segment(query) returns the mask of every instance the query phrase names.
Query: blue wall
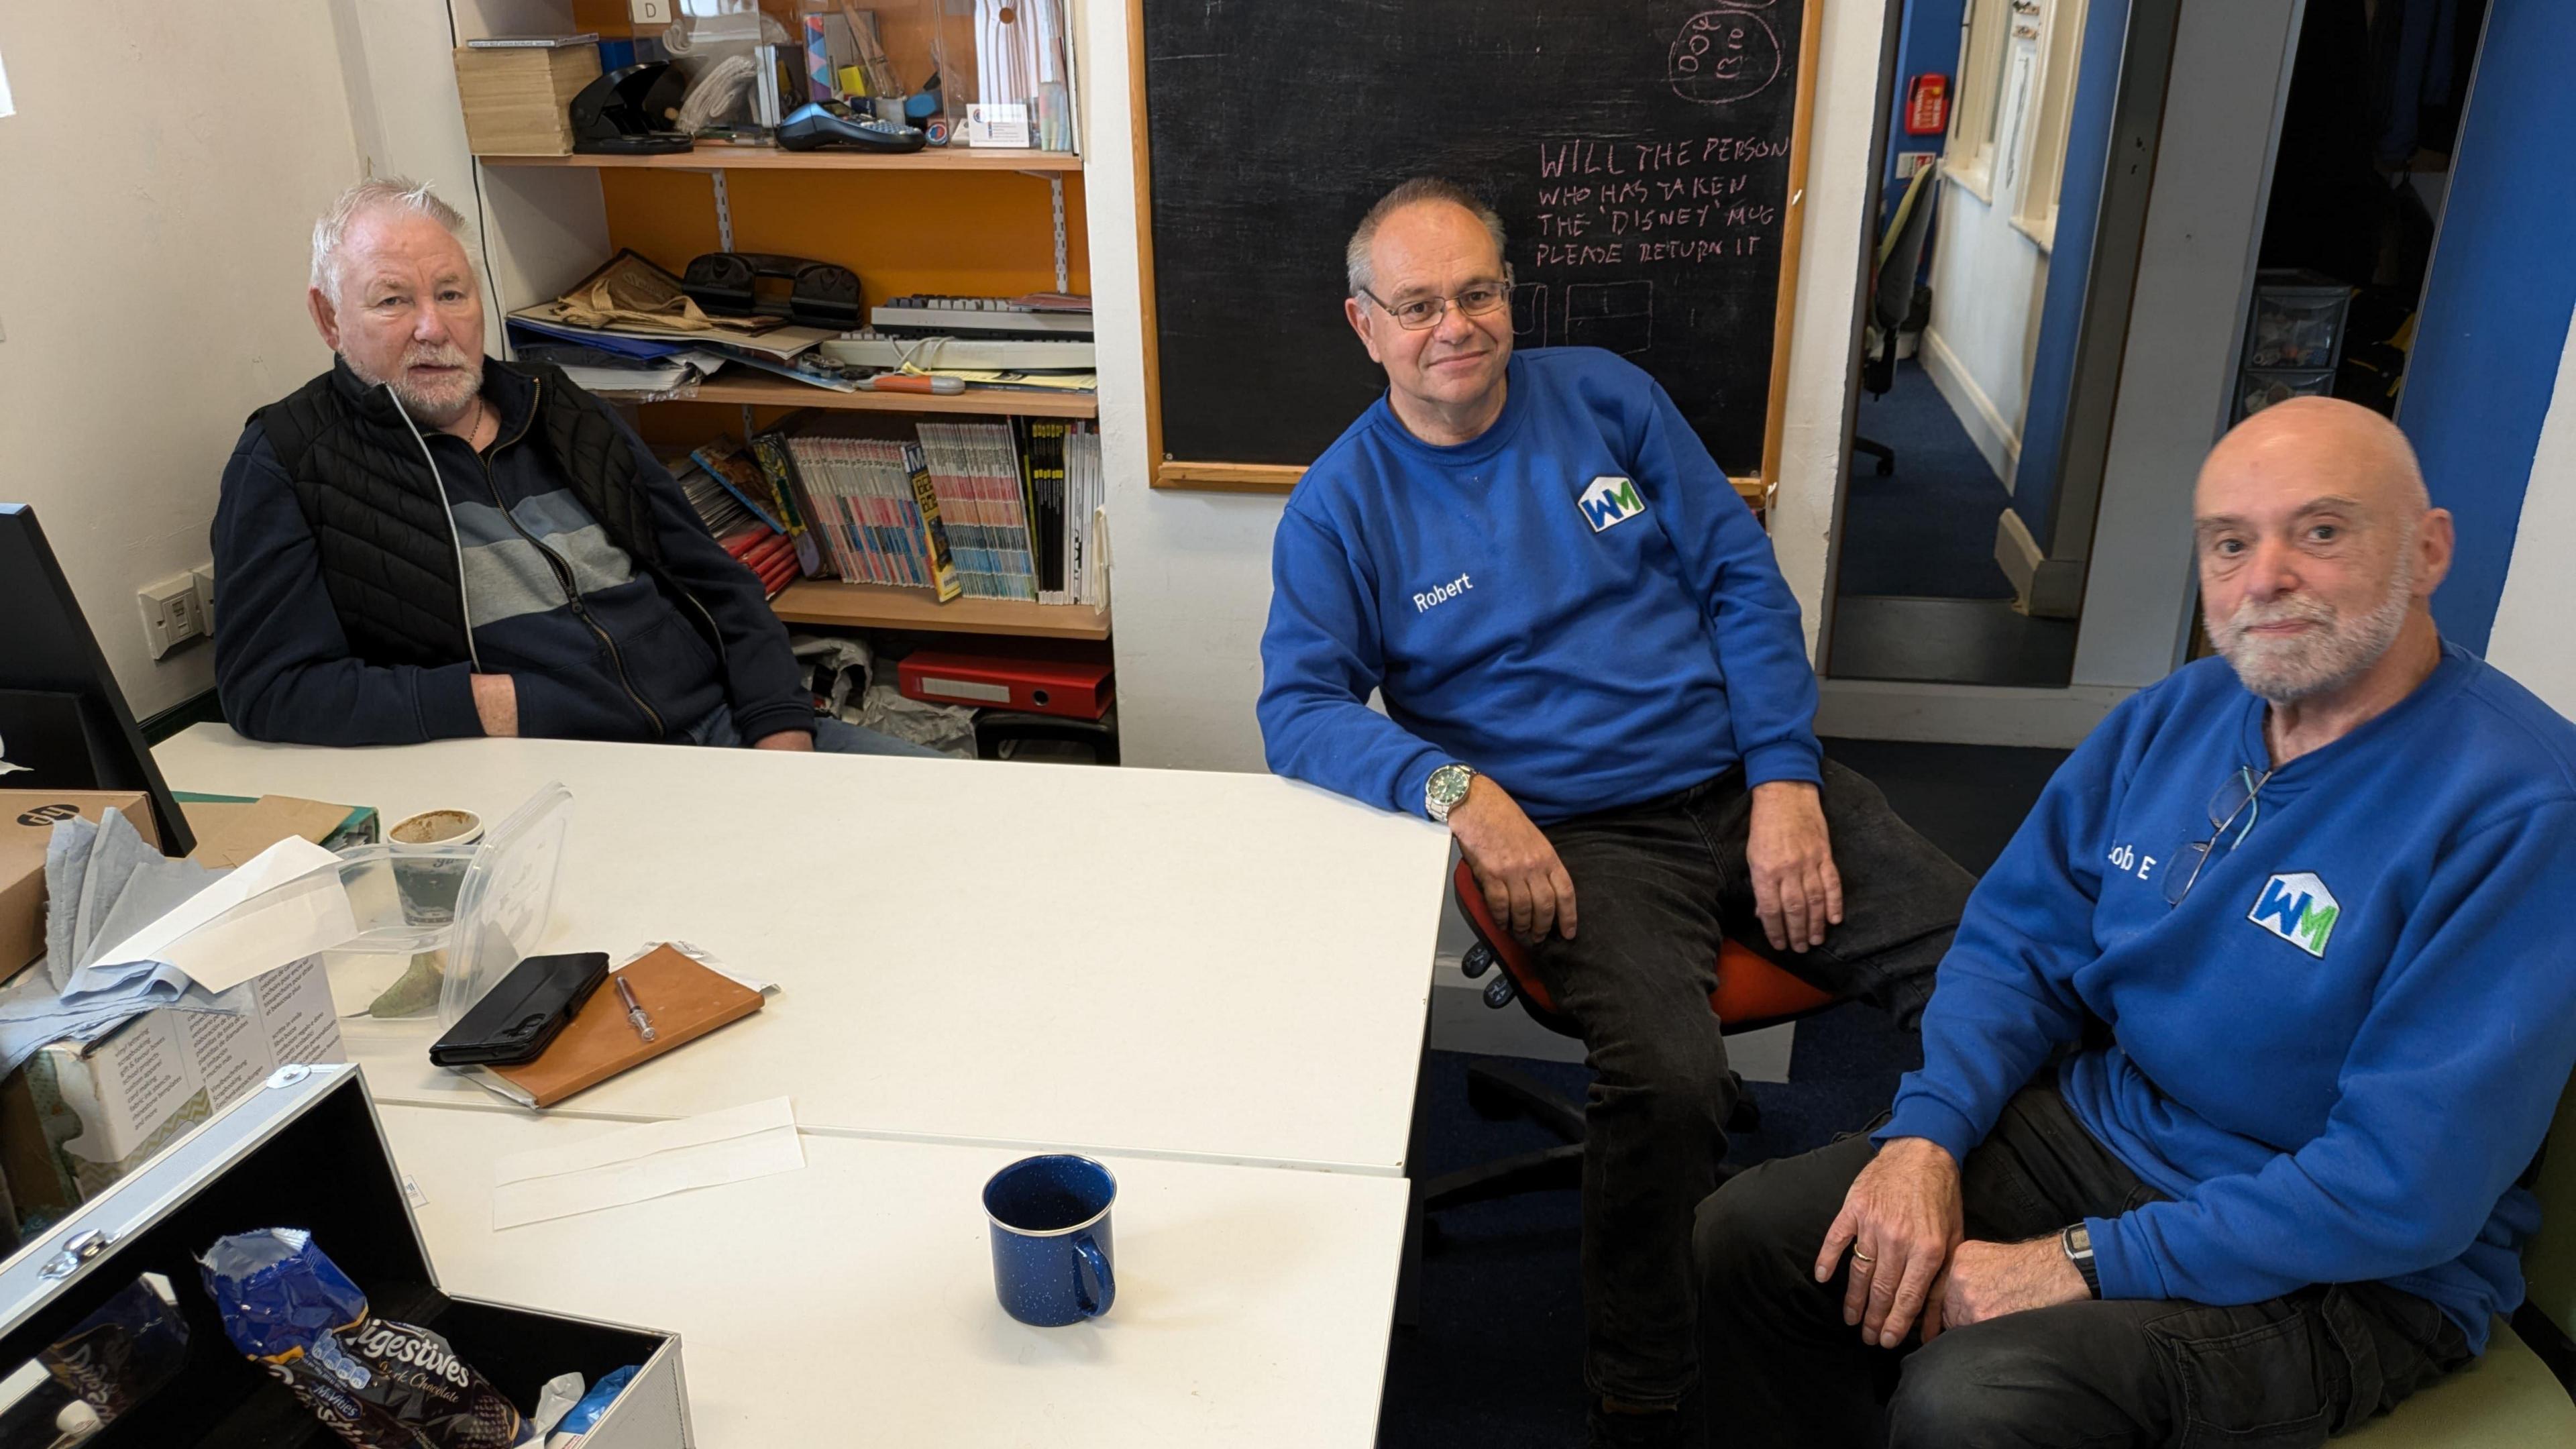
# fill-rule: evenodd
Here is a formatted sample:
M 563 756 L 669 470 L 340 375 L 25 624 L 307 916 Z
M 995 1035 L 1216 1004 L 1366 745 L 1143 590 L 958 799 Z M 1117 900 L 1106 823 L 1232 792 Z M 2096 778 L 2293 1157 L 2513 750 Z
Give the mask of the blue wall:
M 1902 191 L 1896 184 L 1898 153 L 1910 151 L 1941 152 L 1945 139 L 1943 135 L 1909 136 L 1905 131 L 1908 90 L 1914 76 L 1928 73 L 1949 76 L 1949 95 L 1955 107 L 1957 92 L 1957 64 L 1964 0 L 1904 0 L 1893 93 L 1890 97 L 1886 164 L 1883 176 L 1879 231 L 1883 235 Z
M 2576 5 L 2564 0 L 2496 0 L 2491 9 L 2397 418 L 2421 456 L 2434 501 L 2456 515 L 2460 544 L 2451 575 L 2433 603 L 2444 636 L 2483 653 L 2498 606 L 2538 439 L 2576 303 L 2576 190 L 2562 145 L 2571 115 L 2567 78 L 2576 72 Z
M 2011 505 L 2043 548 L 2048 549 L 2058 501 L 2078 336 L 2109 159 L 2114 107 L 2129 26 L 2129 0 L 2093 0 L 2086 15 L 2049 266 Z

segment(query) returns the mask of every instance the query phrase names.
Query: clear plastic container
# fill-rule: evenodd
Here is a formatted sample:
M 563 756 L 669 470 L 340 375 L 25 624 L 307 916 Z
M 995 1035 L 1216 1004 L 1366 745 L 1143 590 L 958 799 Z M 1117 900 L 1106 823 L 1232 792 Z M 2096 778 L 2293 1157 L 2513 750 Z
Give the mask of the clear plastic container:
M 437 1017 L 442 1026 L 452 1025 L 521 959 L 538 951 L 550 927 L 571 824 L 573 796 L 563 785 L 550 782 L 476 842 L 426 847 L 379 844 L 344 848 L 333 867 L 350 901 L 357 932 L 337 948 L 321 953 L 339 1011 L 387 1018 Z M 269 895 L 301 887 L 310 877 L 283 883 L 235 911 L 254 909 Z
M 2330 395 L 2336 375 L 2335 371 L 2263 370 L 2249 368 L 2241 370 L 2237 398 L 2236 420 L 2240 420 L 2290 397 Z
M 2332 370 L 2339 362 L 2341 337 L 2351 289 L 2321 279 L 2294 281 L 2258 282 L 2249 321 L 2245 366 L 2268 370 Z M 2279 275 L 2304 279 L 2307 274 L 2292 273 Z

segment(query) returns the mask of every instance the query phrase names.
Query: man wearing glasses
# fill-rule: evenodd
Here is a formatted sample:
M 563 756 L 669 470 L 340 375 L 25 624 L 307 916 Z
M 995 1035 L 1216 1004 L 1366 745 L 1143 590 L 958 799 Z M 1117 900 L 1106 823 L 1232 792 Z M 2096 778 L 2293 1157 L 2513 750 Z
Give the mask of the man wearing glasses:
M 1708 1000 L 1721 933 L 1759 942 L 1817 985 L 1875 1002 L 1911 1024 L 1973 882 L 1902 824 L 1868 782 L 1822 759 L 1810 725 L 1817 697 L 1797 613 L 1762 530 L 1659 385 L 1615 354 L 1579 347 L 1514 354 L 1501 222 L 1459 186 L 1419 179 L 1372 207 L 1349 243 L 1347 320 L 1388 378 L 1388 392 L 1305 473 L 1278 528 L 1259 717 L 1274 770 L 1451 827 L 1496 919 L 1529 942 L 1552 997 L 1580 1029 L 1597 1075 L 1586 1117 L 1583 1268 L 1595 1442 L 1669 1443 L 1698 1369 L 1688 1241 L 1693 1206 L 1713 1188 L 1735 1087 Z
M 2218 443 L 2194 495 L 2206 630 L 2219 652 L 2123 703 L 2067 761 L 1968 907 L 1922 1026 L 1925 1058 L 1877 1132 L 1747 1171 L 1702 1207 L 1698 1227 L 1708 1374 L 1729 1445 L 2314 1445 L 2357 1425 L 2484 1349 L 2491 1319 L 2523 1298 L 2519 1255 L 2539 1217 L 2525 1182 L 2576 1056 L 2576 988 L 2562 916 L 2576 865 L 2576 726 L 2437 632 L 2428 604 L 2452 560 L 2452 520 L 2430 501 L 2405 436 L 2377 414 L 2330 399 L 2297 399 L 2257 414 Z

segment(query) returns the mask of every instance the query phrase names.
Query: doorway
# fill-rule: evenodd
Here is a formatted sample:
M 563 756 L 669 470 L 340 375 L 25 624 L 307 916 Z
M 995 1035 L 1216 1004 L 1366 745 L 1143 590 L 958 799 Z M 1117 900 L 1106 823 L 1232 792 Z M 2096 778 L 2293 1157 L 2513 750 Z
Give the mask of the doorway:
M 1829 678 L 2056 689 L 2071 683 L 2100 465 L 2081 426 L 2106 422 L 2117 366 L 2085 368 L 2086 355 L 2116 357 L 2126 312 L 2124 261 L 2133 264 L 2145 197 L 2106 167 L 2118 95 L 2161 82 L 2176 5 L 2166 0 L 1906 0 L 1883 103 L 1889 108 L 1880 226 L 1865 307 L 1853 470 L 1845 497 L 1825 672 Z M 1956 97 L 1941 127 L 1930 129 L 1922 100 L 1927 75 Z

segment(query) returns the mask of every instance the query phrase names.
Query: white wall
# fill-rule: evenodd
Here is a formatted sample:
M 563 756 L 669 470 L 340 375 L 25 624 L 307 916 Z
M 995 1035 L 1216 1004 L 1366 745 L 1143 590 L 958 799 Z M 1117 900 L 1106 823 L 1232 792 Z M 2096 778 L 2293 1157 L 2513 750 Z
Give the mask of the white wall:
M 10 218 L 0 234 L 0 456 L 0 496 L 32 504 L 138 717 L 171 707 L 212 685 L 209 647 L 190 644 L 156 664 L 148 656 L 134 598 L 137 588 L 204 563 L 221 468 L 250 411 L 289 392 L 329 363 L 303 307 L 309 222 L 360 170 L 328 0 L 232 0 L 230 4 L 97 7 L 24 4 L 0 6 L 0 46 L 18 114 L 0 121 L 0 190 Z
M 2568 621 L 2576 611 L 2576 515 L 2576 323 L 2572 321 L 2549 412 L 2544 421 L 2517 528 L 2514 550 L 2487 653 L 2490 661 L 2519 680 L 2563 714 L 2576 718 L 2576 650 L 2568 647 Z
M 2009 485 L 2017 465 L 2049 258 L 2029 234 L 2011 224 L 2013 197 L 1999 194 L 1991 204 L 1955 178 L 1943 178 L 1930 276 L 1934 303 L 1920 354 L 1927 372 L 1998 477 Z

